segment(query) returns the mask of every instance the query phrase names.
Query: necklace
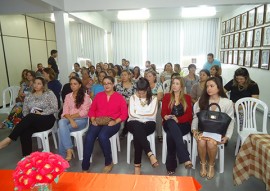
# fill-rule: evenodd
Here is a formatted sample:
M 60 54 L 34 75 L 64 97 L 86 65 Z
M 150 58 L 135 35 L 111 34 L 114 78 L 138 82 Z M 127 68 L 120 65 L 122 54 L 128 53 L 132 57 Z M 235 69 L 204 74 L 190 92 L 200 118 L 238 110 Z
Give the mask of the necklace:
M 141 98 L 139 98 L 140 103 L 143 108 L 147 103 L 147 100 L 143 101 L 142 102 Z

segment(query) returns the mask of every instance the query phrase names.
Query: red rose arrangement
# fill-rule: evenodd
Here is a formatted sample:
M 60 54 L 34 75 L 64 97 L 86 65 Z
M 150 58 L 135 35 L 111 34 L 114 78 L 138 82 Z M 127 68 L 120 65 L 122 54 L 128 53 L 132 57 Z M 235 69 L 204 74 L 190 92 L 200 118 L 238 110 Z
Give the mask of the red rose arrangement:
M 65 169 L 69 167 L 69 163 L 60 156 L 61 155 L 54 154 L 50 152 L 34 152 L 24 158 L 20 161 L 18 163 L 14 173 L 13 172 L 13 177 L 15 185 L 15 190 L 19 190 L 32 188 L 35 184 L 42 183 L 52 183 L 53 181 L 58 182 L 59 176 Z

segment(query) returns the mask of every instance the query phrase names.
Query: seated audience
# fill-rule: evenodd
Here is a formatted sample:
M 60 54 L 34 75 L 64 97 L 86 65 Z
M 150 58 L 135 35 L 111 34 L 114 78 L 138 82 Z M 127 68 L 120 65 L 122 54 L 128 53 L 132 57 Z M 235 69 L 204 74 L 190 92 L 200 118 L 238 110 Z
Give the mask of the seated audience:
M 169 93 L 171 90 L 171 83 L 172 79 L 178 76 L 180 76 L 180 74 L 178 73 L 174 73 L 171 75 L 171 79 L 167 80 L 163 83 L 163 87 L 164 93 Z
M 218 144 L 225 144 L 231 137 L 233 132 L 234 124 L 234 110 L 232 101 L 228 99 L 224 91 L 219 79 L 215 77 L 209 77 L 206 82 L 205 87 L 199 100 L 195 103 L 194 108 L 194 112 L 192 124 L 192 129 L 193 135 L 197 142 L 198 148 L 198 153 L 200 160 L 201 167 L 200 170 L 200 177 L 207 177 L 207 179 L 212 179 L 215 174 L 215 168 L 214 170 L 216 156 L 218 147 L 217 148 Z M 203 136 L 203 133 L 198 130 L 199 121 L 198 120 L 197 113 L 201 110 L 206 110 L 211 103 L 216 103 L 221 107 L 221 112 L 226 113 L 230 116 L 232 120 L 229 125 L 225 136 L 222 138 L 220 143 L 213 139 L 208 137 Z M 211 106 L 210 110 L 215 111 L 219 111 L 218 107 L 214 105 L 215 106 Z M 206 157 L 208 154 L 208 163 Z M 208 170 L 206 169 L 208 165 Z
M 70 132 L 78 131 L 85 128 L 88 120 L 87 115 L 90 107 L 91 101 L 89 95 L 85 93 L 85 89 L 82 82 L 80 78 L 76 77 L 70 77 L 70 86 L 72 90 L 72 93 L 66 94 L 65 101 L 63 106 L 63 110 L 62 117 L 59 121 L 58 138 L 59 136 L 59 151 L 60 155 L 68 161 L 70 161 L 74 155 L 72 141 L 70 136 Z
M 80 65 L 79 63 L 74 63 L 74 72 L 76 72 L 79 76 L 79 78 L 82 78 L 82 75 Z
M 199 76 L 198 76 L 195 74 L 196 70 L 196 65 L 192 64 L 191 63 L 188 67 L 189 73 L 188 75 L 184 77 L 186 92 L 186 93 L 190 95 L 192 86 L 198 82 L 199 82 Z
M 152 166 L 156 167 L 159 165 L 157 160 L 151 150 L 149 141 L 147 140 L 147 136 L 151 134 L 155 131 L 156 123 L 155 123 L 157 111 L 158 104 L 157 97 L 152 95 L 149 82 L 144 78 L 140 78 L 137 82 L 137 90 L 135 94 L 130 98 L 129 107 L 129 116 L 127 124 L 128 130 L 130 132 L 133 134 L 134 146 L 134 160 L 135 174 L 141 174 L 141 164 L 142 152 L 143 150 L 148 157 Z
M 94 144 L 97 138 L 99 142 L 103 152 L 105 159 L 105 166 L 102 173 L 108 173 L 112 170 L 113 166 L 112 157 L 111 147 L 109 138 L 116 134 L 119 131 L 121 122 L 125 121 L 128 115 L 126 102 L 122 95 L 114 91 L 114 78 L 107 76 L 103 79 L 103 83 L 105 91 L 98 93 L 93 101 L 90 109 L 88 115 L 91 120 L 91 124 L 86 135 L 84 145 L 82 167 L 82 171 L 88 171 L 90 167 L 90 160 L 93 150 Z
M 200 81 L 192 86 L 191 92 L 190 96 L 191 94 L 192 102 L 193 104 L 198 101 L 199 97 L 200 97 L 205 86 L 206 79 L 207 80 L 210 76 L 210 74 L 208 70 L 202 69 L 200 72 Z
M 81 72 L 81 77 L 83 85 L 86 89 L 87 94 L 90 95 L 91 90 L 92 86 L 94 83 L 93 79 L 89 76 L 89 70 L 87 69 L 82 69 Z
M 136 82 L 142 77 L 140 73 L 140 68 L 137 66 L 135 66 L 133 70 L 133 76 L 132 80 L 135 82 Z
M 37 77 L 42 76 L 43 76 L 43 67 L 42 63 L 38 63 L 37 66 L 36 75 Z
M 47 89 L 47 85 L 45 80 L 41 77 L 37 77 L 34 81 L 33 90 L 29 95 L 25 97 L 23 108 L 23 117 L 21 121 L 16 125 L 10 135 L 6 138 L 0 142 L 0 149 L 1 149 L 9 145 L 12 141 L 16 141 L 19 136 L 20 138 L 22 150 L 22 156 L 26 156 L 32 153 L 32 134 L 34 133 L 48 130 L 52 128 L 55 122 L 55 118 L 53 114 L 57 112 L 57 100 L 53 92 Z
M 171 63 L 170 62 L 168 63 L 164 66 L 164 70 L 161 74 L 160 79 L 161 83 L 162 83 L 167 80 L 171 79 L 171 76 L 173 72 L 173 68 Z
M 219 78 L 223 86 L 223 80 L 219 73 L 220 70 L 218 65 L 213 65 L 210 70 L 211 77 L 215 77 Z
M 179 164 L 184 163 L 185 168 L 191 168 L 192 166 L 189 155 L 190 155 L 185 144 L 184 145 L 183 136 L 190 133 L 191 128 L 192 116 L 192 112 L 191 97 L 184 92 L 184 81 L 182 77 L 176 77 L 172 79 L 172 88 L 171 93 L 166 93 L 162 101 L 162 110 L 161 115 L 164 122 L 163 127 L 166 133 L 167 143 L 167 155 L 166 164 L 167 174 L 170 175 L 174 174 L 177 167 L 177 163 L 176 156 L 177 156 Z
M 98 79 L 97 83 L 94 84 L 91 89 L 91 91 L 90 96 L 93 100 L 95 96 L 100 92 L 104 91 L 104 85 L 103 87 L 102 82 L 104 78 L 105 77 L 107 76 L 106 72 L 102 71 L 101 70 L 98 74 Z
M 210 53 L 207 55 L 207 62 L 204 64 L 203 69 L 205 69 L 209 71 L 209 73 L 211 68 L 214 64 L 215 65 L 219 66 L 219 70 L 218 72 L 221 76 L 222 71 L 221 68 L 221 64 L 219 60 L 215 59 L 214 58 L 214 54 Z

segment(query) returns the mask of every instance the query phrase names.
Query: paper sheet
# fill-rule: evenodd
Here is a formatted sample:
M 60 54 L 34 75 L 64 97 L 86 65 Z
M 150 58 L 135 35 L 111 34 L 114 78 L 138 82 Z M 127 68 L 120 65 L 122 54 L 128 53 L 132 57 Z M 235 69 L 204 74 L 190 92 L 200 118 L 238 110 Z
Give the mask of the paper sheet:
M 221 135 L 216 133 L 205 132 L 204 131 L 202 135 L 205 137 L 208 137 L 213 139 L 219 142 L 221 142 Z

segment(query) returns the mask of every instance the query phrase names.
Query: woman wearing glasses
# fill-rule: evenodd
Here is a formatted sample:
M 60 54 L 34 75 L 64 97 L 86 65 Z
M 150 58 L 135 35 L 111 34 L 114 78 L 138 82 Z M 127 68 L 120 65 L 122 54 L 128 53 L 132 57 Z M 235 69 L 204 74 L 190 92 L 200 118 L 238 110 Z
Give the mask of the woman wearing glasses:
M 97 137 L 102 150 L 105 157 L 105 166 L 103 169 L 103 173 L 108 173 L 112 170 L 113 166 L 112 159 L 111 147 L 109 138 L 116 134 L 119 131 L 121 122 L 126 120 L 128 115 L 126 102 L 122 95 L 114 91 L 114 78 L 110 76 L 106 76 L 103 80 L 104 91 L 97 94 L 94 99 L 90 109 L 88 115 L 91 120 L 91 124 L 88 131 L 86 135 L 84 146 L 82 166 L 83 173 L 84 172 L 88 171 L 90 167 L 90 158 L 92 154 L 95 141 Z

